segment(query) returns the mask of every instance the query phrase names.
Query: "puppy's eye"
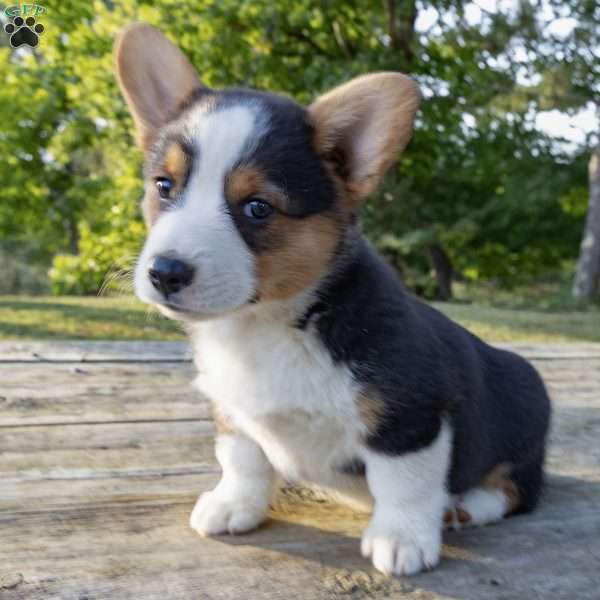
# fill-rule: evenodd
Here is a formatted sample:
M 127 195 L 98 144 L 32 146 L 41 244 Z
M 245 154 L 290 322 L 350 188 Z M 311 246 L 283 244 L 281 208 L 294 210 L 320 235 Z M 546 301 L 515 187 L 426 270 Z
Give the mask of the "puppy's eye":
M 265 201 L 259 198 L 251 198 L 243 207 L 243 212 L 245 216 L 255 221 L 264 221 L 273 213 L 273 209 L 271 205 Z
M 169 199 L 173 186 L 173 181 L 168 178 L 161 177 L 156 179 L 156 185 L 161 199 Z

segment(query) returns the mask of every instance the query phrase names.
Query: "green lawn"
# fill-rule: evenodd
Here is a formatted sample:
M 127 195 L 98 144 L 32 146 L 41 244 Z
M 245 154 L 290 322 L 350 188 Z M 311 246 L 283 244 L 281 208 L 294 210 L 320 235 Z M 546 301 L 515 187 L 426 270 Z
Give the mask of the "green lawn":
M 473 304 L 433 303 L 436 308 L 483 339 L 489 341 L 503 342 L 518 341 L 553 342 L 566 342 L 583 341 L 600 342 L 600 310 L 556 312 L 493 307 Z
M 169 340 L 182 339 L 183 335 L 178 324 L 168 320 L 130 296 L 101 298 L 91 297 L 32 297 L 0 296 L 0 339 L 54 339 L 112 339 L 116 340 L 139 339 Z M 580 341 L 600 341 L 600 310 L 554 312 L 493 307 L 482 305 L 459 303 L 435 303 L 437 308 L 481 337 L 490 341 L 538 341 L 557 342 Z
M 184 337 L 178 324 L 163 317 L 157 312 L 138 301 L 133 296 L 115 297 L 76 297 L 0 296 L 0 339 L 72 340 L 76 339 L 117 340 L 142 339 L 163 340 L 176 340 Z

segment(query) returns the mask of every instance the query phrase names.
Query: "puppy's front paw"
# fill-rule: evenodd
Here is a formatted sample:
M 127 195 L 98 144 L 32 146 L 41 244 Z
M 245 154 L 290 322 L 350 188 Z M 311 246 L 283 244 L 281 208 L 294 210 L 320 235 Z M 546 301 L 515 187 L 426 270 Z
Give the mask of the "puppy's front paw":
M 383 527 L 372 523 L 363 533 L 361 544 L 361 551 L 364 557 L 370 557 L 375 568 L 386 575 L 413 575 L 425 569 L 430 569 L 438 565 L 441 545 L 441 535 L 438 530 L 424 535 L 412 535 L 392 527 Z
M 264 520 L 267 508 L 252 503 L 243 499 L 230 499 L 220 497 L 216 490 L 204 493 L 200 496 L 190 516 L 190 526 L 201 535 L 206 536 L 216 535 L 224 533 L 239 534 L 255 529 Z

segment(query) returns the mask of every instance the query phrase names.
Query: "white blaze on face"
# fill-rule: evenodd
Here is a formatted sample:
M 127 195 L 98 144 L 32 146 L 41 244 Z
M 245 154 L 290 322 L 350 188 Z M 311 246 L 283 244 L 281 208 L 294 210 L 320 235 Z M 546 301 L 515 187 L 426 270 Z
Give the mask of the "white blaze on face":
M 186 136 L 194 148 L 194 164 L 179 204 L 161 215 L 151 230 L 136 268 L 135 281 L 136 293 L 143 301 L 160 304 L 165 298 L 153 288 L 148 277 L 148 270 L 154 258 L 163 255 L 175 257 L 195 268 L 193 283 L 178 293 L 173 301 L 184 308 L 200 314 L 217 315 L 236 309 L 248 302 L 255 295 L 255 269 L 254 258 L 244 242 L 227 210 L 224 193 L 225 177 L 249 145 L 257 143 L 264 131 L 257 106 L 237 105 L 212 112 L 201 106 L 185 119 Z

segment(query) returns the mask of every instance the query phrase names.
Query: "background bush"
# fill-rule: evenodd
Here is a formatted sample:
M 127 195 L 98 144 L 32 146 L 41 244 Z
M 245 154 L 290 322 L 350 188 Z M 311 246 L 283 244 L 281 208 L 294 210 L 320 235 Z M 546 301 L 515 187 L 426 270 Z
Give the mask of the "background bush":
M 47 274 L 47 266 L 38 264 L 31 261 L 28 255 L 27 248 L 20 247 L 4 243 L 0 245 L 0 264 L 2 267 L 2 277 L 0 277 L 0 295 L 17 293 L 20 294 L 43 294 L 49 292 L 49 284 Z

